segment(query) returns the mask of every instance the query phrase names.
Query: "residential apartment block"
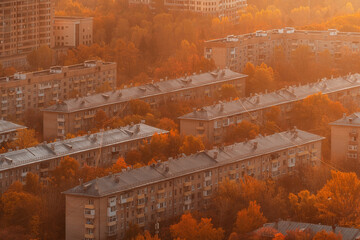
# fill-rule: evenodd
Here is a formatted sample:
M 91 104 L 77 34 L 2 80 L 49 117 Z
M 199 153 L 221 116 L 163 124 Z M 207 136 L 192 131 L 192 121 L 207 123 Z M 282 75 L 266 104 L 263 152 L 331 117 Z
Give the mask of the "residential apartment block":
M 294 104 L 295 103 L 313 94 L 320 93 L 328 95 L 330 99 L 344 103 L 353 100 L 360 101 L 360 73 L 343 77 L 328 79 L 323 79 L 317 82 L 303 85 L 287 87 L 273 92 L 256 94 L 252 96 L 238 100 L 221 103 L 199 109 L 185 115 L 179 117 L 180 123 L 180 134 L 197 136 L 202 138 L 204 142 L 212 144 L 218 144 L 222 142 L 227 130 L 230 125 L 239 123 L 244 120 L 247 120 L 260 125 L 265 123 L 265 117 L 267 112 L 271 110 L 271 107 L 276 106 L 280 107 L 281 111 L 281 118 L 286 126 L 291 126 L 289 113 L 290 113 Z
M 14 140 L 17 138 L 17 131 L 21 129 L 26 129 L 26 127 L 21 125 L 10 122 L 4 120 L 0 120 L 0 144 L 2 144 L 2 143 Z
M 359 156 L 358 146 L 360 143 L 359 137 L 360 129 L 360 113 L 354 113 L 348 116 L 344 115 L 343 118 L 337 120 L 337 121 L 330 123 L 331 129 L 331 158 L 332 162 L 337 163 L 343 162 L 349 160 L 354 162 L 359 163 L 360 155 Z
M 242 74 L 236 73 L 227 69 L 217 71 L 188 76 L 182 78 L 169 80 L 163 80 L 136 87 L 127 88 L 110 92 L 92 95 L 86 97 L 70 99 L 51 106 L 43 110 L 44 128 L 44 139 L 50 139 L 64 136 L 68 133 L 75 133 L 81 130 L 86 131 L 94 126 L 94 119 L 96 112 L 100 109 L 105 111 L 108 117 L 119 116 L 121 117 L 129 113 L 129 101 L 135 99 L 139 99 L 149 103 L 154 109 L 168 102 L 197 99 L 214 96 L 223 84 L 233 84 L 241 96 L 245 96 L 245 81 L 247 76 Z
M 289 131 L 267 136 L 261 136 L 253 140 L 232 145 L 221 148 L 203 151 L 198 153 L 139 168 L 103 177 L 86 183 L 82 183 L 78 186 L 65 192 L 66 198 L 66 239 L 95 239 L 99 240 L 106 239 L 122 239 L 130 224 L 136 224 L 147 229 L 152 229 L 154 224 L 180 215 L 187 211 L 196 210 L 200 211 L 206 209 L 210 203 L 209 199 L 216 191 L 220 183 L 226 180 L 237 182 L 247 174 L 259 179 L 275 178 L 281 175 L 292 173 L 295 168 L 305 165 L 316 165 L 320 163 L 321 153 L 321 141 L 325 138 L 303 131 L 294 129 Z
M 41 109 L 60 100 L 64 100 L 77 95 L 81 96 L 85 96 L 89 93 L 94 93 L 96 89 L 105 83 L 107 83 L 114 88 L 116 87 L 116 63 L 96 61 L 87 61 L 82 64 L 78 64 L 69 66 L 54 66 L 49 69 L 41 71 L 24 73 L 17 73 L 12 76 L 4 77 L 0 78 L 0 96 L 1 100 L 0 113 L 0 118 L 14 117 L 18 119 L 22 118 L 25 111 L 29 109 Z
M 360 33 L 346 32 L 339 32 L 335 29 L 330 29 L 326 31 L 296 30 L 288 27 L 283 29 L 277 29 L 266 31 L 260 30 L 256 32 L 237 36 L 231 35 L 224 38 L 210 40 L 205 42 L 204 56 L 209 59 L 213 59 L 219 68 L 228 67 L 235 71 L 242 72 L 247 62 L 259 65 L 264 62 L 270 63 L 274 55 L 274 49 L 280 45 L 283 49 L 286 57 L 290 58 L 293 51 L 300 45 L 307 45 L 314 53 L 316 59 L 319 53 L 328 50 L 336 63 L 342 57 L 342 49 L 346 47 L 352 51 L 360 51 Z
M 171 11 L 185 11 L 197 13 L 203 15 L 213 16 L 221 19 L 224 18 L 228 18 L 228 20 L 234 22 L 239 19 L 239 12 L 245 12 L 247 5 L 247 0 L 199 0 L 195 1 L 171 0 L 163 0 L 164 7 Z M 146 5 L 153 8 L 157 5 L 155 0 L 129 0 L 129 5 L 140 4 Z
M 142 124 L 131 125 L 121 128 L 103 131 L 96 133 L 61 141 L 57 141 L 52 143 L 45 143 L 26 149 L 11 151 L 0 155 L 0 193 L 5 191 L 13 182 L 18 181 L 24 182 L 28 171 L 39 175 L 41 180 L 46 180 L 50 171 L 55 169 L 66 155 L 75 158 L 83 167 L 85 163 L 89 166 L 109 166 L 116 162 L 119 157 L 125 157 L 127 152 L 131 150 L 136 149 L 142 144 L 150 141 L 151 137 L 156 133 L 161 134 L 167 134 L 167 131 L 146 125 Z
M 54 35 L 55 47 L 77 47 L 80 45 L 85 45 L 90 46 L 93 42 L 93 17 L 80 17 L 62 16 L 58 16 L 54 18 Z
M 46 45 L 50 47 L 54 46 L 53 37 L 53 32 L 54 0 L 0 0 L 0 62 L 4 67 L 23 66 L 26 64 L 26 55 L 37 48 L 42 45 Z

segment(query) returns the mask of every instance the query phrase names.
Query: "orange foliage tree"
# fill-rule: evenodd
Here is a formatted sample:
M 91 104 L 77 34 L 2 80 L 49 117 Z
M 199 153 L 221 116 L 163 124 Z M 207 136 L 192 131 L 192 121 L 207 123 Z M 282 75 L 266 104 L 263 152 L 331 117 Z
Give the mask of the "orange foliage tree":
M 214 240 L 222 240 L 224 237 L 224 231 L 220 228 L 214 228 L 212 222 L 211 224 L 211 219 L 207 218 L 202 218 L 199 222 L 194 219 L 190 213 L 185 213 L 187 214 L 182 215 L 180 222 L 176 224 L 170 226 L 171 235 L 175 238 L 190 240 L 197 240 L 201 239 Z

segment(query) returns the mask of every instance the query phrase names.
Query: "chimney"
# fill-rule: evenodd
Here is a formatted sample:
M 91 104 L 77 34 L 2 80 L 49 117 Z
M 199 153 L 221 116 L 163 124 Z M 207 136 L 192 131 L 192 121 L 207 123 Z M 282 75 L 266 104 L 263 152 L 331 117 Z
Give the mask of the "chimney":
M 254 150 L 257 149 L 258 143 L 259 142 L 254 141 L 253 144 L 253 148 Z
M 213 157 L 215 159 L 217 159 L 218 153 L 219 152 L 215 151 Z
M 83 186 L 83 179 L 81 177 L 79 180 L 80 186 Z

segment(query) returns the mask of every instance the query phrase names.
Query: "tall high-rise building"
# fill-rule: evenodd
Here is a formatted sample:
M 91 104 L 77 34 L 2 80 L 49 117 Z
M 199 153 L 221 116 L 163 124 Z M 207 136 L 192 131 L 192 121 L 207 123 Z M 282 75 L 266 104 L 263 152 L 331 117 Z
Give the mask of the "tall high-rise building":
M 4 67 L 17 66 L 22 66 L 26 64 L 26 55 L 43 44 L 53 48 L 53 28 L 54 6 L 54 0 L 0 0 L 0 62 Z

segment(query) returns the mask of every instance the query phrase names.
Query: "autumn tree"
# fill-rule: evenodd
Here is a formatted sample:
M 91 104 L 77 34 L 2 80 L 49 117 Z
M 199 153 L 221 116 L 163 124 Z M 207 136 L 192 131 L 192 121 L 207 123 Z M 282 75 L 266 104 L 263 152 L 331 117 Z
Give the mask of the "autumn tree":
M 348 173 L 338 172 L 332 171 L 332 177 L 325 185 L 316 195 L 316 201 L 315 205 L 319 213 L 319 217 L 324 223 L 331 224 L 338 224 L 342 226 L 350 226 L 348 227 L 358 226 L 360 219 L 359 220 L 360 212 L 360 181 L 355 173 Z
M 174 130 L 178 129 L 178 126 L 172 119 L 168 118 L 162 118 L 158 121 L 160 122 L 156 125 L 157 128 L 167 130 L 167 131 Z
M 180 152 L 185 154 L 188 155 L 195 153 L 201 150 L 204 150 L 205 148 L 204 144 L 203 144 L 201 139 L 193 136 L 191 135 L 187 135 L 189 136 L 185 136 L 182 146 L 180 148 Z
M 129 102 L 131 113 L 135 115 L 145 116 L 147 113 L 151 113 L 151 109 L 150 105 L 142 100 L 136 99 L 134 99 Z
M 32 229 L 31 228 L 31 219 L 39 214 L 40 205 L 40 201 L 39 197 L 35 196 L 30 193 L 25 192 L 21 190 L 17 191 L 12 191 L 10 190 L 4 193 L 1 197 L 2 209 L 3 215 L 3 219 L 6 226 L 21 226 L 28 230 Z
M 34 146 L 38 144 L 38 141 L 36 137 L 35 130 L 31 129 L 21 129 L 17 131 L 17 138 L 11 142 L 9 143 L 9 147 L 13 149 L 21 149 L 28 148 Z
M 220 98 L 223 99 L 233 99 L 239 96 L 239 94 L 236 89 L 234 85 L 230 84 L 224 84 L 221 86 L 220 93 Z
M 304 191 L 301 191 L 296 195 L 292 193 L 289 194 L 289 200 L 291 207 L 291 208 L 295 215 L 297 221 L 304 222 L 316 222 L 316 219 L 318 214 L 317 209 L 315 206 L 316 200 L 316 196 L 312 194 L 307 190 L 302 190 Z
M 200 222 L 193 218 L 193 217 L 189 212 L 181 216 L 181 221 L 176 224 L 170 226 L 171 235 L 175 238 L 190 240 L 197 240 L 201 239 L 214 240 L 222 240 L 224 237 L 224 231 L 220 228 L 214 228 L 212 222 L 211 224 L 211 219 L 207 218 L 201 218 Z
M 50 179 L 53 185 L 62 190 L 66 190 L 72 187 L 76 186 L 77 183 L 78 185 L 79 169 L 80 166 L 77 160 L 71 157 L 67 156 L 62 159 L 61 158 L 60 164 L 56 169 L 52 171 L 51 175 L 51 179 Z
M 342 240 L 342 238 L 341 234 L 337 234 L 333 232 L 327 232 L 323 230 L 315 234 L 315 237 L 314 235 L 313 240 Z
M 259 66 L 256 66 L 255 70 L 251 78 L 250 75 L 247 80 L 246 89 L 246 94 L 248 95 L 251 93 L 255 93 L 274 89 L 276 85 L 274 76 L 274 72 L 272 68 L 263 63 Z M 251 74 L 252 69 L 251 65 L 247 65 L 245 68 L 246 72 L 247 71 Z
M 246 120 L 242 121 L 236 125 L 230 125 L 226 131 L 225 138 L 224 136 L 224 141 L 227 143 L 241 142 L 246 140 L 247 139 L 253 139 L 259 134 L 260 130 L 259 126 Z
M 38 48 L 39 49 L 34 50 L 30 53 L 27 56 L 27 61 L 30 65 L 33 70 L 46 69 L 50 68 L 50 66 L 52 66 L 54 55 L 54 53 L 52 49 L 50 49 L 47 45 L 43 45 Z
M 108 118 L 106 113 L 102 109 L 98 109 L 96 112 L 94 120 L 95 122 L 96 128 L 100 129 L 103 128 L 104 128 L 104 124 L 107 122 Z
M 260 205 L 257 204 L 256 201 L 251 201 L 248 208 L 242 210 L 237 213 L 237 218 L 235 223 L 234 230 L 236 232 L 240 235 L 243 235 L 252 231 L 260 227 L 265 223 L 266 223 L 267 219 L 265 218 L 260 210 Z

